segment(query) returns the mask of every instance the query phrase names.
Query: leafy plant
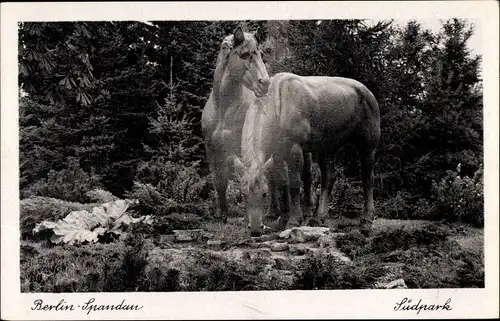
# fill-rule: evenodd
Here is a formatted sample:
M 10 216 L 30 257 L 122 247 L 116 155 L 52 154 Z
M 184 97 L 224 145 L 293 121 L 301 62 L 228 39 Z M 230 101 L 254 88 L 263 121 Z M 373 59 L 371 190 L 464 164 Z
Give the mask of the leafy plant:
M 134 218 L 126 212 L 128 207 L 132 204 L 138 203 L 136 200 L 130 200 L 129 199 L 105 203 L 100 206 L 92 208 L 92 212 L 85 210 L 73 211 L 63 219 L 56 222 L 44 221 L 38 224 L 32 231 L 36 234 L 48 230 L 52 230 L 53 234 L 49 241 L 55 244 L 65 243 L 70 245 L 89 242 L 90 243 L 98 242 L 100 237 L 108 237 L 111 235 L 119 236 L 128 229 L 131 224 L 137 223 L 142 221 L 146 221 L 150 218 L 146 216 L 138 218 Z

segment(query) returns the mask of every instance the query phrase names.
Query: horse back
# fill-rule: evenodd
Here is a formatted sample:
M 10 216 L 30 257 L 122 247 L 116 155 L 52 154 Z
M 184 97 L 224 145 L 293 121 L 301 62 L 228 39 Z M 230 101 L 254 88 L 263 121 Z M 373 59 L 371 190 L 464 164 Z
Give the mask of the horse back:
M 379 124 L 379 113 L 378 104 L 371 92 L 361 83 L 353 79 L 339 77 L 311 76 L 305 77 L 287 73 L 275 75 L 272 81 L 275 109 L 279 114 L 281 126 L 287 133 L 286 135 L 308 149 L 322 148 L 325 143 L 329 145 L 342 144 L 344 140 L 359 132 L 371 127 L 376 131 Z

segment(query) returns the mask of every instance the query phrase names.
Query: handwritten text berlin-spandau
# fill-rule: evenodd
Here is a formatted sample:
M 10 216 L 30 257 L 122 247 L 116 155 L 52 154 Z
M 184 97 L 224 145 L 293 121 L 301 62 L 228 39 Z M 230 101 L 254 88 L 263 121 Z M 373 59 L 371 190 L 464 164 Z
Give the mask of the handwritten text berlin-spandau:
M 451 298 L 447 299 L 447 300 L 443 305 L 435 304 L 422 304 L 422 298 L 416 303 L 411 299 L 405 297 L 393 307 L 395 311 L 417 311 L 417 315 L 422 311 L 436 311 L 440 310 L 445 311 L 451 311 L 452 309 L 450 305 L 451 301 Z
M 43 300 L 39 299 L 34 301 L 31 310 L 36 311 L 75 311 L 76 309 L 80 309 L 87 312 L 87 316 L 90 312 L 99 311 L 129 311 L 133 310 L 137 311 L 143 308 L 143 306 L 133 305 L 129 304 L 125 304 L 125 299 L 120 303 L 115 305 L 111 304 L 94 304 L 95 300 L 96 299 L 92 298 L 80 305 L 68 304 L 63 298 L 56 305 L 50 304 L 44 304 Z

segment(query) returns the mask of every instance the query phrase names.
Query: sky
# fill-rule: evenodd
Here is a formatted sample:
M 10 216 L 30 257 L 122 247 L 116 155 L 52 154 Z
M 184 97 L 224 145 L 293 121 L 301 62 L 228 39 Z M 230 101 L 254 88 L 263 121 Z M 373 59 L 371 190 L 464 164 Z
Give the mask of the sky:
M 469 40 L 468 43 L 469 48 L 471 49 L 473 54 L 477 54 L 482 55 L 481 38 L 479 21 L 469 20 L 469 24 L 474 24 L 474 33 Z M 439 32 L 441 28 L 442 24 L 441 19 L 414 19 L 421 24 L 424 29 L 429 29 L 435 33 Z M 404 27 L 408 21 L 406 20 L 394 20 L 394 23 Z

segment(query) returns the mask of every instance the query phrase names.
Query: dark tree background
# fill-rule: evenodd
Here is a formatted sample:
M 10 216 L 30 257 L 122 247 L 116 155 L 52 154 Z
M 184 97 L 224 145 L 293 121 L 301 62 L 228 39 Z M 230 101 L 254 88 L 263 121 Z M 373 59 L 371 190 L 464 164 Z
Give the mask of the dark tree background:
M 41 195 L 82 202 L 86 201 L 85 192 L 95 188 L 105 189 L 116 195 L 138 197 L 150 212 L 167 202 L 186 203 L 210 200 L 213 194 L 201 138 L 200 115 L 211 88 L 216 58 L 221 40 L 242 22 L 229 21 L 157 22 L 105 22 L 23 23 L 19 25 L 20 149 L 21 196 Z M 362 20 L 298 21 L 246 21 L 245 28 L 250 31 L 258 31 L 270 75 L 283 71 L 306 75 L 322 75 L 351 77 L 364 83 L 372 90 L 380 104 L 382 119 L 382 140 L 376 163 L 377 199 L 380 217 L 458 219 L 482 225 L 483 210 L 482 167 L 483 160 L 482 93 L 479 56 L 473 56 L 466 43 L 475 30 L 466 20 L 452 19 L 443 24 L 440 32 L 430 32 L 413 20 L 400 27 L 387 20 L 372 25 Z M 331 208 L 333 214 L 347 214 L 349 205 L 361 205 L 358 156 L 353 148 L 347 146 L 339 151 L 335 163 L 335 183 Z

